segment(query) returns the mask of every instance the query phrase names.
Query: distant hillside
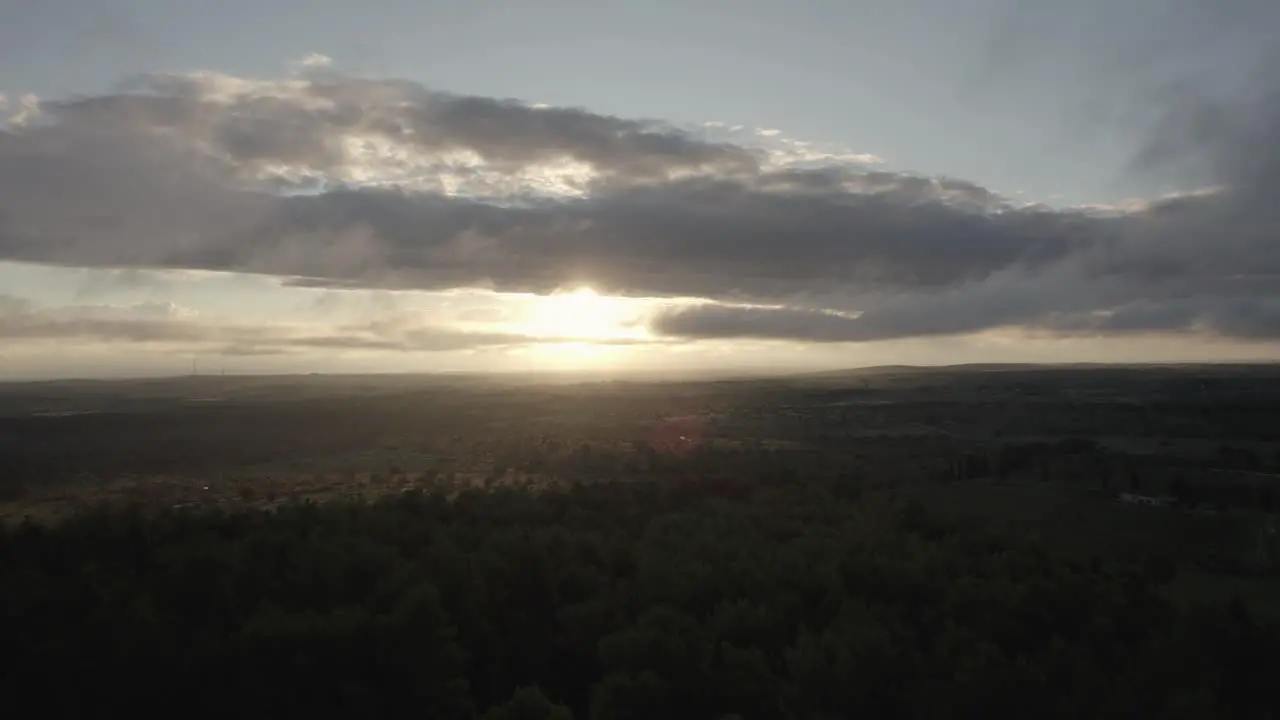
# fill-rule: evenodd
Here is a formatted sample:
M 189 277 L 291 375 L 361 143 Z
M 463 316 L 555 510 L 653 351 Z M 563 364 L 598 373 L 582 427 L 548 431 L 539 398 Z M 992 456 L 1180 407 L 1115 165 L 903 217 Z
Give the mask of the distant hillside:
M 920 365 L 887 365 L 800 373 L 787 376 L 791 378 L 828 379 L 874 375 L 923 374 L 936 374 L 964 372 L 1030 371 L 1056 369 L 1076 369 L 1118 367 L 1122 366 L 1093 363 L 1069 364 L 995 363 L 975 363 L 970 364 L 936 365 L 932 366 Z

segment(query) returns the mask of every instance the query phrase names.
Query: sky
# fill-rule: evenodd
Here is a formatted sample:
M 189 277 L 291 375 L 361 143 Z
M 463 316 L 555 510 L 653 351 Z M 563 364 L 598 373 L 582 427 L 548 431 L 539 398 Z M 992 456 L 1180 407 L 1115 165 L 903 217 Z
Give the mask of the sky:
M 898 363 L 1272 360 L 1280 347 L 1280 50 L 1280 4 L 1270 0 L 996 0 L 607 2 L 244 0 L 0 0 L 0 379 L 225 372 L 800 370 Z

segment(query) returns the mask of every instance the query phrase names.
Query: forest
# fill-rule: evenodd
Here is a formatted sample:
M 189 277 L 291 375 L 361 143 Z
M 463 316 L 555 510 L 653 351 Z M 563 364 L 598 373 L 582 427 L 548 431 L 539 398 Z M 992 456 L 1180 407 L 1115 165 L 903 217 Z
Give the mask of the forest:
M 1157 368 L 889 368 L 802 377 L 729 381 L 561 383 L 424 376 L 208 377 L 0 385 L 0 632 L 9 662 L 0 664 L 0 692 L 12 708 L 36 708 L 49 716 L 139 714 L 547 719 L 754 718 L 1275 718 L 1280 667 L 1280 445 L 1276 445 L 1280 371 L 1273 366 Z M 1145 495 L 1160 507 L 1124 503 L 1124 496 Z
M 1170 569 L 1158 563 L 1060 555 L 1045 547 L 945 521 L 914 502 L 848 479 L 761 478 L 735 481 L 681 480 L 580 484 L 559 492 L 505 487 L 446 494 L 411 491 L 367 501 L 299 502 L 268 509 L 187 508 L 150 513 L 118 508 L 86 511 L 57 524 L 17 523 L 0 533 L 0 629 L 9 655 L 0 688 L 11 707 L 39 708 L 50 716 L 149 712 L 286 716 L 309 714 L 446 718 L 972 718 L 1000 716 L 1059 718 L 1274 718 L 1280 632 L 1241 603 L 1179 603 L 1159 591 Z

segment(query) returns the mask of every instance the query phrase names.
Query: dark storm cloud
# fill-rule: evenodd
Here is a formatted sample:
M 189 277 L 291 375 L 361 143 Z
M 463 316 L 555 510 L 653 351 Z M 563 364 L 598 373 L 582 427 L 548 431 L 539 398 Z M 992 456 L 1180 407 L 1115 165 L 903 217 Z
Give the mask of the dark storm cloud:
M 1241 338 L 1272 338 L 1280 267 L 1280 140 L 1277 76 L 1261 74 L 1246 93 L 1180 93 L 1136 160 L 1140 170 L 1187 165 L 1216 188 L 1114 208 L 1066 209 L 1021 205 L 969 181 L 866 170 L 850 165 L 797 169 L 761 162 L 761 151 L 706 141 L 650 122 L 613 118 L 573 109 L 539 109 L 508 101 L 439 94 L 409 82 L 364 80 L 326 74 L 265 83 L 210 75 L 147 77 L 113 95 L 42 103 L 39 113 L 0 132 L 0 258 L 77 266 L 210 269 L 287 276 L 296 286 L 436 289 L 470 287 L 541 292 L 585 282 L 601 292 L 702 298 L 723 302 L 661 312 L 652 321 L 656 333 L 682 337 L 753 337 L 832 342 L 953 334 L 1010 326 L 1064 333 L 1201 332 Z M 376 187 L 351 180 L 379 173 L 452 173 L 442 155 L 463 150 L 485 161 L 467 172 L 513 178 L 567 158 L 594 168 L 579 196 L 522 190 L 507 198 L 448 195 L 423 182 Z M 345 331 L 334 338 L 292 338 L 287 342 L 411 349 L 429 341 Z M 262 176 L 310 178 L 316 192 L 289 196 L 270 192 Z M 111 334 L 143 338 L 172 330 L 163 325 L 108 328 Z M 252 338 L 230 338 L 227 343 L 252 348 Z M 474 337 L 435 342 L 477 343 Z

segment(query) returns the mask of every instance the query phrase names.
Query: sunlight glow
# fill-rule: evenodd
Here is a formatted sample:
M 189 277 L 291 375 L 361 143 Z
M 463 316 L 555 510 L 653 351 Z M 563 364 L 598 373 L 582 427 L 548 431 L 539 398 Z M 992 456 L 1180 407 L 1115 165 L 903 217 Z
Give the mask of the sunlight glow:
M 569 291 L 558 291 L 549 295 L 532 297 L 527 319 L 509 329 L 538 338 L 542 341 L 524 349 L 521 354 L 538 364 L 547 364 L 562 368 L 614 365 L 631 354 L 626 342 L 650 339 L 647 330 L 639 320 L 636 299 L 602 296 L 592 288 L 583 286 Z
M 532 316 L 523 329 L 533 335 L 545 338 L 563 338 L 581 341 L 616 339 L 636 336 L 635 328 L 629 327 L 632 313 L 624 301 L 600 295 L 591 288 L 583 287 L 570 292 L 558 292 L 548 296 L 538 298 L 532 312 Z
M 602 365 L 612 365 L 618 358 L 624 348 L 618 346 L 589 342 L 554 342 L 528 346 L 523 354 L 539 364 L 568 368 L 586 367 Z

